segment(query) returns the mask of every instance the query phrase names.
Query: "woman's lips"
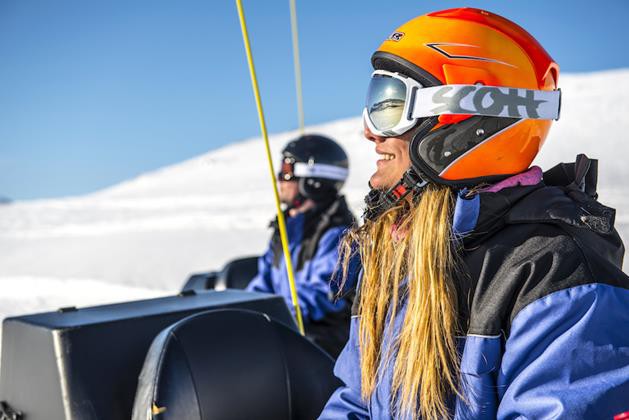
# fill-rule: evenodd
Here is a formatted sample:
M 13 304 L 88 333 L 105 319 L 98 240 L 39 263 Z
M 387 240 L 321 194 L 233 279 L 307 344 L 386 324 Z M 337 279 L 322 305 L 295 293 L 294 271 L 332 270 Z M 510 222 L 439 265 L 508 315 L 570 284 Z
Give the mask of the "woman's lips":
M 380 159 L 377 160 L 377 166 L 385 165 L 386 164 L 391 161 L 395 159 L 395 155 L 388 153 L 378 153 L 378 155 Z
M 380 158 L 379 160 L 383 160 L 386 161 L 395 159 L 395 155 L 394 154 L 386 153 L 378 153 L 378 154 Z

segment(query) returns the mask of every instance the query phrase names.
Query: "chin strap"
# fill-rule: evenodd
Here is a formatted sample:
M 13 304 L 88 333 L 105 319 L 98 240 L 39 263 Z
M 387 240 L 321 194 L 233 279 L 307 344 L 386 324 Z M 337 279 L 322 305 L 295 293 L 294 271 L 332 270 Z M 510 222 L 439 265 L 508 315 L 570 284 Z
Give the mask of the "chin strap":
M 401 180 L 396 183 L 393 187 L 385 191 L 372 188 L 365 198 L 366 207 L 362 217 L 366 221 L 374 221 L 382 214 L 394 206 L 410 194 L 411 192 L 415 193 L 414 198 L 419 197 L 424 188 L 429 183 L 412 168 L 406 171 Z
M 295 197 L 290 205 L 287 205 L 286 211 L 287 210 L 288 211 L 292 209 L 301 207 L 306 200 L 306 197 L 299 192 Z

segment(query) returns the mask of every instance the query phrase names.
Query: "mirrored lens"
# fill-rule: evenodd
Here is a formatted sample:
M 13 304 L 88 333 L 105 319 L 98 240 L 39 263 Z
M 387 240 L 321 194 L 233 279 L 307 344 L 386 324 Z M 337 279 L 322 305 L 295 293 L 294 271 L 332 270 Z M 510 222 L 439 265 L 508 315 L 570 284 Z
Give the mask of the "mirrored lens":
M 384 131 L 395 127 L 401 120 L 405 106 L 406 94 L 406 85 L 401 81 L 391 77 L 380 75 L 374 75 L 371 80 L 368 90 L 366 107 L 368 116 L 374 126 L 379 130 Z
M 279 173 L 278 174 L 278 181 L 291 181 L 295 178 L 294 173 L 294 160 L 289 158 L 282 159 L 282 161 Z

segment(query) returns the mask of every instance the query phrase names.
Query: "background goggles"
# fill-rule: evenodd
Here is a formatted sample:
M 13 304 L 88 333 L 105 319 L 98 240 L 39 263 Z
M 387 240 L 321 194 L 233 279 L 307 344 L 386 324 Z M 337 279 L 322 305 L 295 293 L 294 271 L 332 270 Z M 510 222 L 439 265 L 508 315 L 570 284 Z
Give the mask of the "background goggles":
M 278 173 L 278 181 L 291 181 L 295 179 L 295 160 L 289 157 L 283 158 L 281 163 L 280 170 Z

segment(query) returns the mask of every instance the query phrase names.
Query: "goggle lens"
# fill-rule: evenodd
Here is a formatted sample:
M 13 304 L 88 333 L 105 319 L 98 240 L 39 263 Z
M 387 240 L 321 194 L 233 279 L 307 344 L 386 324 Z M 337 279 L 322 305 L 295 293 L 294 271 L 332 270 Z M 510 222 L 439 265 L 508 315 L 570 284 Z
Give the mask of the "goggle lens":
M 383 75 L 375 74 L 371 79 L 368 90 L 366 105 L 367 113 L 368 117 L 375 128 L 381 131 L 386 131 L 396 126 L 402 119 L 406 103 L 406 86 L 401 80 Z
M 295 178 L 294 173 L 294 160 L 290 158 L 284 158 L 282 161 L 280 170 L 278 174 L 278 181 L 290 181 Z

